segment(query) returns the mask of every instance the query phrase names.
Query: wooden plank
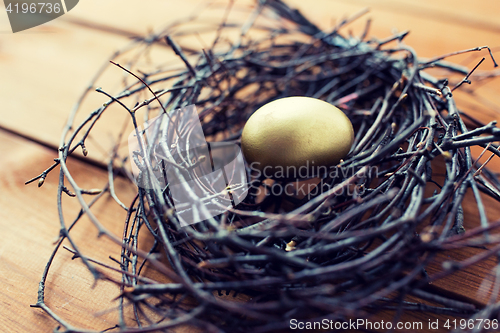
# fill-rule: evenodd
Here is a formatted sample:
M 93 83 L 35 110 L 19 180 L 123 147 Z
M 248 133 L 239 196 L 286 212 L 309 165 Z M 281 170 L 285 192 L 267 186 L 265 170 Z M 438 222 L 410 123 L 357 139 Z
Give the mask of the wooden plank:
M 0 71 L 2 75 L 0 82 L 0 98 L 3 102 L 0 125 L 57 148 L 59 142 L 60 133 L 72 107 L 79 95 L 87 85 L 96 69 L 118 48 L 127 42 L 126 38 L 105 34 L 99 35 L 95 32 L 90 33 L 84 29 L 76 29 L 56 20 L 51 23 L 20 33 L 2 36 L 2 51 L 0 61 Z
M 2 35 L 2 51 L 0 55 L 0 70 L 2 77 L 0 84 L 0 99 L 4 103 L 0 113 L 0 125 L 56 147 L 59 143 L 60 132 L 73 105 L 93 75 L 112 52 L 128 43 L 126 38 L 119 32 L 103 28 L 103 24 L 121 31 L 136 32 L 142 34 L 188 14 L 203 2 L 191 0 L 179 2 L 157 0 L 143 5 L 131 0 L 121 2 L 117 7 L 118 0 L 107 2 L 82 2 L 64 17 L 21 33 Z M 379 4 L 371 4 L 372 10 L 368 17 L 373 17 L 371 36 L 382 38 L 389 36 L 394 29 L 411 31 L 405 42 L 414 48 L 419 55 L 430 57 L 453 51 L 486 44 L 493 46 L 500 45 L 500 35 L 492 31 L 441 21 L 431 17 L 417 16 L 410 10 L 405 10 L 395 1 L 386 1 Z M 351 2 L 319 0 L 313 6 L 307 6 L 304 2 L 295 0 L 289 3 L 301 10 L 322 28 L 329 29 L 344 15 L 352 15 L 369 3 L 362 1 Z M 126 116 L 123 110 L 116 110 L 101 120 L 102 128 L 93 132 L 94 149 L 89 149 L 91 159 L 103 161 L 108 156 L 104 153 L 115 143 L 111 138 L 117 133 Z M 97 84 L 107 91 L 114 92 L 123 78 L 123 72 L 110 68 L 107 78 Z M 496 87 L 493 83 L 480 88 L 491 102 L 500 110 L 500 95 L 496 93 Z M 91 97 L 83 107 L 83 113 L 87 114 L 102 104 L 107 99 L 93 92 Z M 359 35 L 366 21 L 362 18 L 341 30 L 346 33 L 350 30 Z M 223 5 L 218 5 L 219 10 L 210 11 L 202 19 L 206 21 L 208 15 L 214 23 L 224 14 Z M 194 36 L 185 43 L 200 50 L 204 46 Z M 246 15 L 235 9 L 229 20 L 240 22 Z M 170 50 L 166 50 L 156 59 L 176 59 Z M 432 5 L 432 1 L 426 1 L 419 5 L 420 11 Z M 487 56 L 486 50 L 477 54 L 476 61 L 481 56 Z M 491 61 L 487 60 L 482 68 L 491 68 Z M 457 62 L 470 56 L 452 58 Z M 91 25 L 84 26 L 80 24 L 83 19 Z M 252 1 L 238 3 L 239 8 Z M 209 45 L 210 37 L 206 36 L 204 43 Z M 134 10 L 115 10 L 120 7 Z M 484 14 L 481 10 L 475 17 Z M 92 21 L 97 25 L 91 29 Z M 490 120 L 494 115 L 487 115 Z
M 500 31 L 500 25 L 493 15 L 490 14 L 498 9 L 498 3 L 494 0 L 486 0 L 479 2 L 445 0 L 437 2 L 437 1 L 426 0 L 417 2 L 410 0 L 378 0 L 375 5 L 372 1 L 364 0 L 334 0 L 337 2 L 347 3 L 372 7 L 398 15 L 411 15 L 426 21 L 431 20 L 444 22 L 451 26 L 454 25 L 465 25 L 472 28 L 476 28 L 488 31 Z
M 50 332 L 56 326 L 54 321 L 37 309 L 31 308 L 27 305 L 36 303 L 38 284 L 45 265 L 53 248 L 53 242 L 59 232 L 59 224 L 55 196 L 58 177 L 54 175 L 48 177 L 43 187 L 39 188 L 35 185 L 25 187 L 24 182 L 40 170 L 41 166 L 50 165 L 54 156 L 53 151 L 0 130 L 0 168 L 2 172 L 0 179 L 0 229 L 3 237 L 0 243 L 0 279 L 2 287 L 0 291 L 0 327 L 7 332 Z M 93 278 L 79 260 L 71 260 L 71 254 L 65 250 L 61 250 L 53 263 L 47 283 L 46 302 L 57 313 L 73 324 L 82 327 L 104 329 L 113 326 L 116 322 L 116 312 L 96 316 L 96 312 L 111 308 L 118 304 L 111 300 L 119 294 L 118 288 L 109 282 L 101 281 L 92 289 Z M 97 239 L 97 230 L 84 218 L 75 228 L 74 237 L 86 255 L 110 263 L 107 256 L 111 254 L 119 259 L 120 247 L 104 237 Z M 102 204 L 96 205 L 92 210 L 109 230 L 116 234 L 121 235 L 126 212 L 108 200 L 103 200 Z M 102 187 L 107 181 L 107 176 L 104 171 L 77 161 L 71 160 L 70 165 L 82 186 L 93 188 Z M 64 203 L 65 213 L 69 221 L 79 211 L 79 205 L 75 198 L 67 198 Z M 120 196 L 125 202 L 129 202 L 134 194 L 133 188 L 119 179 L 116 184 L 120 191 Z

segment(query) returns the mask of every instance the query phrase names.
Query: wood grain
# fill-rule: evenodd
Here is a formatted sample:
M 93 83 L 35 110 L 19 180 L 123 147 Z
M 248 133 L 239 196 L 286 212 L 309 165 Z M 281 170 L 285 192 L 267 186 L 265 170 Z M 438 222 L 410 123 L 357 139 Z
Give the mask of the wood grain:
M 59 144 L 60 132 L 73 105 L 98 68 L 114 51 L 130 42 L 129 36 L 142 36 L 192 12 L 207 2 L 198 0 L 173 1 L 153 0 L 142 2 L 131 0 L 109 0 L 105 1 L 81 1 L 76 8 L 62 18 L 25 32 L 0 35 L 0 176 L 0 227 L 2 238 L 0 245 L 0 325 L 5 332 L 50 332 L 55 326 L 54 321 L 37 309 L 28 308 L 35 302 L 39 279 L 59 231 L 59 224 L 55 201 L 57 173 L 50 174 L 42 188 L 23 185 L 24 181 L 34 176 L 51 164 Z M 440 1 L 381 0 L 375 3 L 364 0 L 316 0 L 313 6 L 302 0 L 289 0 L 290 4 L 300 9 L 319 26 L 330 30 L 343 15 L 352 15 L 368 5 L 372 11 L 364 18 L 373 18 L 370 36 L 381 38 L 391 35 L 394 30 L 411 30 L 405 42 L 415 49 L 420 56 L 429 57 L 476 46 L 489 45 L 500 60 L 500 25 L 497 18 L 498 4 L 493 0 L 477 2 L 444 0 Z M 100 282 L 92 289 L 92 277 L 78 260 L 71 260 L 71 254 L 63 250 L 55 261 L 49 277 L 47 303 L 76 326 L 104 329 L 114 325 L 116 318 L 112 313 L 95 314 L 99 311 L 117 306 L 112 300 L 119 293 L 112 283 Z M 455 293 L 483 305 L 494 277 L 490 270 L 497 262 L 492 258 L 433 284 L 444 293 Z M 477 88 L 476 99 L 460 92 L 456 94 L 458 106 L 485 122 L 498 118 L 500 107 L 499 80 Z M 92 137 L 89 159 L 103 161 L 127 115 L 117 108 L 105 115 Z M 96 239 L 96 229 L 84 218 L 75 229 L 74 236 L 87 255 L 106 262 L 108 253 L 119 254 L 119 247 L 107 239 Z M 78 182 L 89 188 L 101 187 L 108 179 L 104 171 L 87 163 L 71 159 L 70 166 L 78 176 Z M 96 215 L 115 234 L 120 235 L 125 212 L 109 200 L 92 208 Z M 482 251 L 472 248 L 438 255 L 428 270 L 431 275 L 441 270 L 441 264 L 448 259 L 461 260 Z M 478 214 L 469 192 L 464 210 L 466 228 L 478 226 Z M 100 84 L 108 90 L 117 89 L 124 73 L 109 70 Z M 200 20 L 217 22 L 227 1 L 216 1 Z M 451 60 L 471 67 L 488 52 L 482 51 L 473 55 L 457 56 Z M 95 92 L 83 108 L 87 114 L 107 99 Z M 123 181 L 119 181 L 121 199 L 126 203 L 131 200 L 135 190 Z M 65 198 L 65 215 L 69 220 L 80 207 L 75 199 Z M 366 22 L 363 18 L 341 30 L 345 33 L 360 34 Z M 487 203 L 490 220 L 500 219 L 500 207 L 490 199 Z M 239 9 L 253 1 L 238 1 L 231 20 L 240 21 L 243 15 Z M 426 314 L 405 315 L 404 319 L 426 321 L 431 317 Z M 156 55 L 166 61 L 175 57 L 167 48 Z M 191 38 L 185 42 L 191 47 L 202 48 L 199 39 Z M 491 165 L 498 171 L 500 167 L 500 159 L 494 158 Z M 493 68 L 488 58 L 481 67 L 485 70 Z M 0 22 L 0 30 L 5 30 L 5 22 Z M 208 41 L 211 35 L 207 33 L 204 38 Z M 481 152 L 475 148 L 476 156 Z
M 50 177 L 41 188 L 23 185 L 41 166 L 50 164 L 54 155 L 54 151 L 0 130 L 0 168 L 2 172 L 0 179 L 0 229 L 3 237 L 0 246 L 0 279 L 2 287 L 0 291 L 0 326 L 4 332 L 50 332 L 54 327 L 54 322 L 39 310 L 30 308 L 29 304 L 35 304 L 39 280 L 59 232 L 57 208 L 55 204 L 57 177 Z M 54 262 L 50 272 L 47 287 L 46 302 L 58 313 L 72 323 L 81 327 L 104 329 L 114 325 L 117 321 L 114 314 L 95 315 L 97 311 L 117 306 L 112 299 L 118 295 L 118 289 L 109 282 L 101 281 L 92 289 L 93 278 L 79 260 L 71 260 L 71 254 L 62 249 Z M 84 218 L 74 229 L 75 241 L 82 246 L 82 250 L 89 256 L 110 263 L 107 255 L 112 254 L 119 258 L 121 247 L 104 238 L 97 239 L 97 230 Z M 92 210 L 109 230 L 118 235 L 121 234 L 126 213 L 108 200 L 95 206 Z M 77 161 L 70 161 L 71 167 L 79 177 L 78 181 L 91 188 L 102 187 L 108 180 L 105 172 Z M 69 221 L 79 210 L 79 205 L 74 198 L 65 198 L 65 214 Z M 122 181 L 117 181 L 123 201 L 130 201 L 133 194 L 133 188 Z
M 0 83 L 0 100 L 4 101 L 0 112 L 0 127 L 4 127 L 56 148 L 60 140 L 60 132 L 70 111 L 81 92 L 85 89 L 93 76 L 114 51 L 129 44 L 126 34 L 143 36 L 149 31 L 154 31 L 202 7 L 203 1 L 150 1 L 140 5 L 134 0 L 111 0 L 104 2 L 83 1 L 64 17 L 21 33 L 2 35 L 0 46 L 0 72 L 2 76 Z M 301 10 L 322 28 L 331 29 L 342 17 L 355 14 L 365 7 L 372 7 L 369 14 L 341 30 L 345 33 L 361 34 L 367 18 L 373 18 L 370 36 L 381 38 L 389 36 L 396 30 L 410 30 L 406 43 L 415 49 L 420 56 L 431 57 L 454 51 L 483 45 L 500 46 L 500 35 L 496 32 L 472 25 L 459 24 L 459 19 L 438 20 L 432 15 L 423 15 L 424 11 L 432 12 L 436 7 L 431 0 L 416 5 L 412 2 L 385 1 L 375 4 L 365 1 L 316 0 L 315 6 L 308 6 L 302 1 L 294 0 L 289 3 Z M 126 116 L 122 109 L 107 113 L 106 119 L 101 120 L 102 128 L 93 132 L 94 146 L 90 158 L 101 161 L 107 158 L 106 151 L 116 143 L 111 138 L 115 136 Z M 453 17 L 465 14 L 479 22 L 495 2 L 488 1 L 481 5 L 467 6 L 460 10 L 452 10 L 446 15 Z M 495 111 L 500 112 L 500 95 L 496 84 L 493 82 L 478 89 L 477 94 L 487 99 Z M 124 75 L 119 71 L 110 69 L 111 73 L 96 85 L 112 93 L 117 87 Z M 199 18 L 200 22 L 218 22 L 223 14 L 223 6 L 227 1 L 218 1 Z M 94 92 L 82 109 L 86 115 L 106 101 L 105 97 Z M 458 95 L 464 103 L 458 106 L 467 110 L 476 109 L 480 103 L 469 97 Z M 194 37 L 182 42 L 186 45 L 198 49 L 207 46 Z M 240 10 L 235 10 L 228 20 L 238 22 L 247 17 Z M 485 49 L 467 62 L 472 65 L 488 53 Z M 161 55 L 163 61 L 175 58 L 173 52 L 165 50 Z M 497 117 L 490 110 L 490 114 L 478 114 L 483 121 Z M 253 0 L 238 1 L 238 8 L 253 4 Z M 214 35 L 206 34 L 202 36 L 205 44 L 209 44 Z M 207 23 L 190 26 L 205 32 Z M 464 61 L 472 56 L 455 57 L 453 61 Z M 490 69 L 492 65 L 488 59 L 481 68 Z M 447 7 L 454 8 L 448 0 Z M 116 10 L 121 7 L 132 10 Z

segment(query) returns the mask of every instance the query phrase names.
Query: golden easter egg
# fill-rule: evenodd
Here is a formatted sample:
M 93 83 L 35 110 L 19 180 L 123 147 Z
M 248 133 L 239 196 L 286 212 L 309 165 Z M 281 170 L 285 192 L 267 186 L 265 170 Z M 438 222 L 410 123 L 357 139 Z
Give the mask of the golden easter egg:
M 253 113 L 246 123 L 241 136 L 241 145 L 243 154 L 252 169 L 261 172 L 265 178 L 272 178 L 277 179 L 308 178 L 318 176 L 316 171 L 335 165 L 349 153 L 354 140 L 354 133 L 352 125 L 348 118 L 341 110 L 325 101 L 308 97 L 295 96 L 278 99 L 266 104 Z

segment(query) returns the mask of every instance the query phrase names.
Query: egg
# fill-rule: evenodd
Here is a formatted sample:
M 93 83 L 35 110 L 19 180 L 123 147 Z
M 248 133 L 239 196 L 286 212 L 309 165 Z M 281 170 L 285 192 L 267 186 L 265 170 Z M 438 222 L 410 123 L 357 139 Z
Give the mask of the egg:
M 349 119 L 341 110 L 325 101 L 308 97 L 297 96 L 278 99 L 266 104 L 253 113 L 245 125 L 241 137 L 241 146 L 244 157 L 252 169 L 261 173 L 266 178 L 279 179 L 284 178 L 289 179 L 317 177 L 318 170 L 324 170 L 328 167 L 337 165 L 349 152 L 354 140 L 354 132 L 353 127 Z

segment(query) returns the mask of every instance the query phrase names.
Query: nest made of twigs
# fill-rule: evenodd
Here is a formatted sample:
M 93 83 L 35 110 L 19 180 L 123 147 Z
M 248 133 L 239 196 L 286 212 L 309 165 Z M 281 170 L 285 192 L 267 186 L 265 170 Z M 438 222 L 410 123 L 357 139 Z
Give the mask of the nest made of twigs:
M 88 204 L 81 200 L 82 208 L 102 233 L 123 244 L 121 298 L 132 304 L 141 327 L 120 320 L 115 331 L 137 332 L 159 330 L 189 324 L 210 331 L 240 331 L 263 332 L 289 328 L 291 319 L 318 321 L 326 318 L 337 322 L 363 317 L 384 310 L 419 311 L 465 317 L 498 318 L 498 306 L 494 302 L 482 309 L 449 295 L 445 297 L 428 288 L 428 283 L 473 263 L 456 263 L 434 276 L 428 276 L 425 269 L 437 252 L 474 245 L 485 245 L 484 256 L 495 255 L 500 240 L 493 232 L 500 224 L 491 222 L 481 213 L 479 228 L 464 232 L 462 203 L 467 189 L 471 188 L 479 210 L 484 211 L 480 190 L 499 201 L 500 181 L 497 175 L 474 161 L 469 147 L 476 145 L 500 157 L 496 142 L 500 139 L 500 130 L 492 123 L 485 125 L 463 115 L 453 99 L 452 91 L 468 80 L 470 73 L 442 62 L 443 57 L 422 62 L 411 48 L 401 43 L 405 33 L 380 40 L 341 36 L 338 30 L 346 21 L 330 32 L 322 31 L 296 11 L 280 1 L 260 2 L 241 29 L 240 37 L 230 42 L 220 37 L 225 30 L 236 28 L 225 22 L 218 26 L 218 38 L 209 49 L 188 51 L 177 44 L 173 26 L 132 45 L 140 51 L 133 61 L 118 66 L 131 74 L 134 80 L 115 96 L 97 88 L 110 100 L 90 113 L 80 125 L 69 122 L 56 165 L 63 165 L 58 196 L 93 194 L 79 188 L 66 167 L 66 161 L 80 146 L 86 156 L 85 141 L 100 117 L 114 104 L 129 111 L 131 122 L 137 127 L 140 111 L 146 120 L 161 112 L 195 104 L 204 133 L 210 141 L 238 142 L 244 123 L 254 111 L 269 101 L 286 96 L 309 96 L 322 99 L 342 109 L 352 122 L 355 130 L 355 141 L 350 153 L 336 168 L 349 171 L 323 177 L 312 194 L 304 197 L 273 195 L 271 182 L 254 177 L 247 168 L 249 193 L 243 201 L 223 214 L 189 226 L 181 226 L 168 187 L 137 188 L 137 197 L 130 203 L 118 203 L 128 211 L 123 240 L 109 234 L 92 215 Z M 162 65 L 149 72 L 134 67 L 149 49 L 160 45 L 172 48 L 184 65 L 173 72 Z M 465 78 L 453 86 L 428 74 L 425 70 L 432 66 L 441 66 Z M 154 283 L 139 274 L 144 260 L 171 279 L 172 283 Z M 115 152 L 109 168 L 111 178 L 130 174 L 123 157 Z M 132 241 L 140 229 L 154 237 L 154 245 L 149 254 Z M 46 306 L 42 287 L 37 306 L 44 309 L 68 331 L 73 329 Z M 75 252 L 98 278 L 100 270 L 81 253 Z M 168 259 L 168 266 L 152 253 L 157 251 Z M 253 29 L 265 34 L 259 39 L 251 39 Z M 258 198 L 256 188 L 267 189 L 267 195 Z M 52 166 L 36 178 L 42 183 Z M 108 185 L 104 193 L 120 196 Z M 76 193 L 69 192 L 64 182 L 69 182 Z M 136 103 L 129 105 L 123 101 L 136 98 Z M 255 24 L 257 18 L 263 19 L 266 24 Z M 407 295 L 413 296 L 413 302 L 406 302 Z M 436 167 L 445 175 L 435 175 Z M 223 291 L 233 297 L 221 297 Z M 152 93 L 143 101 L 150 88 Z

